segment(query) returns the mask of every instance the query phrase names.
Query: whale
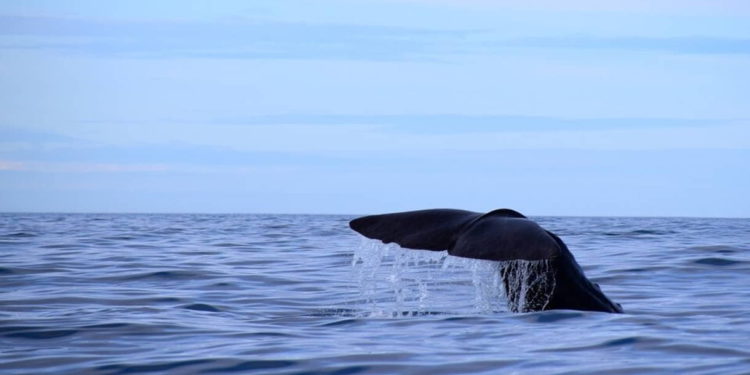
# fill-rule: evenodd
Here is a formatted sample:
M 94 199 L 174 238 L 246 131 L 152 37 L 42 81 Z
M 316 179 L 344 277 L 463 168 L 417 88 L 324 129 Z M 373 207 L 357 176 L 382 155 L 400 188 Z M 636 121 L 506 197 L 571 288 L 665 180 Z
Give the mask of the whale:
M 438 251 L 445 251 L 452 256 L 493 261 L 497 261 L 500 268 L 500 276 L 509 308 L 513 312 L 527 312 L 562 309 L 614 313 L 623 313 L 622 306 L 612 301 L 604 294 L 599 285 L 589 280 L 566 245 L 559 237 L 515 210 L 504 208 L 484 213 L 455 209 L 431 209 L 364 216 L 353 219 L 348 223 L 351 229 L 368 238 L 381 241 L 386 244 L 393 243 L 407 249 Z

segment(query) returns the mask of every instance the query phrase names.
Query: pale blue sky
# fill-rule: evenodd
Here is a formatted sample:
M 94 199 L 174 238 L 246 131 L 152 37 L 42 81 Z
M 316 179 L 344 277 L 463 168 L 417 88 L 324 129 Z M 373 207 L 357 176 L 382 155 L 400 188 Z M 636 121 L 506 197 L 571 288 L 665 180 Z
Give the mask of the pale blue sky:
M 445 0 L 187 1 L 89 1 L 0 1 L 0 211 L 370 213 L 437 207 L 452 207 L 484 211 L 507 206 L 532 215 L 750 216 L 750 104 L 750 3 L 743 1 L 520 1 Z

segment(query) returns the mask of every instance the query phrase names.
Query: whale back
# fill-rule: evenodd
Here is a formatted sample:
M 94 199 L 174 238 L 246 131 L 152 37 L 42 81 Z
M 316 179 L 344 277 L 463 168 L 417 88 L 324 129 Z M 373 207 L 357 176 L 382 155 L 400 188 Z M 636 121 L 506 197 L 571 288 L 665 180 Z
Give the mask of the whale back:
M 622 313 L 623 310 L 621 305 L 613 301 L 603 293 L 599 286 L 588 279 L 570 251 L 561 239 L 550 231 L 549 233 L 559 244 L 561 248 L 560 256 L 554 260 L 556 291 L 552 295 L 545 309 L 570 309 L 588 311 L 598 311 L 614 313 Z

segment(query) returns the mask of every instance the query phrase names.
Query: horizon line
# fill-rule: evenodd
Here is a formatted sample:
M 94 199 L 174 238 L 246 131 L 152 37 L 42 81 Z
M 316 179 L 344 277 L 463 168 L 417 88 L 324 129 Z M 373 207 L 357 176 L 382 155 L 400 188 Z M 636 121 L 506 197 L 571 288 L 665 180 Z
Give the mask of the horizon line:
M 277 212 L 214 212 L 170 211 L 154 212 L 132 211 L 56 211 L 4 211 L 0 210 L 0 215 L 25 214 L 46 214 L 69 215 L 268 215 L 291 216 L 348 216 L 357 217 L 377 214 L 378 213 L 363 214 L 341 213 Z M 671 215 L 660 216 L 638 215 L 589 215 L 545 214 L 531 214 L 525 216 L 532 217 L 588 218 L 640 218 L 647 219 L 651 218 L 674 219 L 750 219 L 750 216 L 713 216 Z M 406 212 L 410 210 L 397 212 Z

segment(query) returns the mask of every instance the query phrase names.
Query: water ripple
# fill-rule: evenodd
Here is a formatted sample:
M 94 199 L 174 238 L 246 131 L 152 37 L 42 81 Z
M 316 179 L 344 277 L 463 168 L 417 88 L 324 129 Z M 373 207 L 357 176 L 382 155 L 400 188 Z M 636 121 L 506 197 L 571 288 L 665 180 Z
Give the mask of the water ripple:
M 722 267 L 736 265 L 746 263 L 740 260 L 736 260 L 728 258 L 718 257 L 708 257 L 704 258 L 697 259 L 692 261 L 693 264 L 715 266 Z
M 193 304 L 179 306 L 184 309 L 199 311 L 212 312 L 219 312 L 223 310 L 208 304 L 197 303 Z
M 693 373 L 719 374 L 746 373 L 750 365 L 750 292 L 747 287 L 750 220 L 663 218 L 539 218 L 541 225 L 560 234 L 591 279 L 601 284 L 607 295 L 624 306 L 628 314 L 610 314 L 563 310 L 514 314 L 508 312 L 497 276 L 497 263 L 451 258 L 444 252 L 423 252 L 363 243 L 347 226 L 349 216 L 319 215 L 0 214 L 0 374 L 272 373 L 277 374 L 452 374 L 541 373 L 596 374 Z

